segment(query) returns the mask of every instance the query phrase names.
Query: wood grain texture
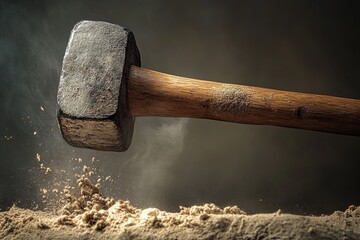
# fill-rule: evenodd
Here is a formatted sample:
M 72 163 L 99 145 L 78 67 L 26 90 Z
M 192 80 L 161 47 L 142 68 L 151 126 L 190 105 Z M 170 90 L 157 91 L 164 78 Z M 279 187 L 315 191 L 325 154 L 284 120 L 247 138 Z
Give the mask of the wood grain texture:
M 269 125 L 351 135 L 360 135 L 360 100 L 321 95 L 285 91 L 223 83 L 199 80 L 175 76 L 132 66 L 130 72 L 128 86 L 129 107 L 132 116 L 144 116 L 179 117 L 202 118 L 249 124 Z

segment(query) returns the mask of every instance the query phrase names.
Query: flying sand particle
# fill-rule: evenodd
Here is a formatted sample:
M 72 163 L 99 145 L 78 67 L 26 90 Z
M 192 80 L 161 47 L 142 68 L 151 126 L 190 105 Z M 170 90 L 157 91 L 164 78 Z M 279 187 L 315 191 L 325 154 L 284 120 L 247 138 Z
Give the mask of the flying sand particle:
M 36 159 L 39 163 L 41 160 L 41 158 L 39 153 L 36 153 Z
M 89 166 L 88 168 L 85 164 L 83 167 L 83 172 L 89 172 Z
M 45 174 L 51 173 L 52 171 L 52 169 L 48 167 L 47 167 L 45 171 Z

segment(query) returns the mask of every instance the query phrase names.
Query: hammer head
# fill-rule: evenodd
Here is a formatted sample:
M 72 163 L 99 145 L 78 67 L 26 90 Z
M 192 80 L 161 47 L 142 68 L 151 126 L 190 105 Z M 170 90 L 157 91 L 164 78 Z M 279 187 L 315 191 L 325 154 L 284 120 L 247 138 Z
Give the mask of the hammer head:
M 127 81 L 131 65 L 140 66 L 140 55 L 132 32 L 120 26 L 104 22 L 82 21 L 74 26 L 65 52 L 57 97 L 58 107 L 57 117 L 61 132 L 65 140 L 72 146 L 110 151 L 126 151 L 130 144 L 133 132 L 134 120 L 129 111 L 127 95 Z

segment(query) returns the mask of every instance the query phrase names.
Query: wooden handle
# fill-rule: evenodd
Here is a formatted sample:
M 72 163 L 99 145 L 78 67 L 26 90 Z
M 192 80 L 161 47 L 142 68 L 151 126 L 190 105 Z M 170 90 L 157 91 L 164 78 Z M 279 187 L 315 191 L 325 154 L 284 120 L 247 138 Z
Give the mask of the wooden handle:
M 138 67 L 132 65 L 129 78 L 128 87 L 129 106 L 131 113 L 135 116 L 185 117 L 210 119 L 250 124 L 272 125 L 277 126 L 351 135 L 360 135 L 360 100 L 321 95 L 310 94 L 230 84 L 199 80 L 170 75 Z

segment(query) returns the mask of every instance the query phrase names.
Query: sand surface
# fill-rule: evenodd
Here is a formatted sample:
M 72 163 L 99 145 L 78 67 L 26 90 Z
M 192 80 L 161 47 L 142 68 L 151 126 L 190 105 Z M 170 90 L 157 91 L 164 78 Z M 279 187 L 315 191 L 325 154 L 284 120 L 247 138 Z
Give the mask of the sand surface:
M 352 206 L 344 212 L 336 212 L 329 216 L 301 216 L 281 213 L 246 215 L 237 208 L 231 208 L 221 209 L 212 204 L 183 208 L 177 213 L 171 213 L 152 208 L 142 210 L 132 207 L 128 201 L 116 201 L 109 209 L 95 213 L 89 217 L 89 213 L 82 212 L 72 215 L 65 215 L 59 212 L 49 212 L 28 210 L 12 207 L 9 211 L 0 213 L 0 239 L 360 239 L 360 208 Z
M 81 174 L 76 174 L 76 186 L 71 186 L 68 181 L 58 181 L 64 177 L 55 178 L 54 184 L 39 189 L 44 202 L 47 207 L 41 210 L 22 209 L 14 206 L 7 211 L 0 212 L 0 239 L 360 239 L 360 206 L 351 206 L 345 211 L 336 211 L 332 214 L 327 216 L 304 216 L 280 213 L 280 211 L 274 213 L 249 215 L 236 206 L 221 208 L 213 204 L 205 204 L 201 206 L 179 207 L 179 212 L 173 213 L 160 210 L 156 208 L 139 209 L 131 205 L 130 201 L 118 200 L 101 195 L 101 183 L 110 180 L 110 176 L 102 179 L 96 172 L 96 168 L 85 165 L 81 167 Z M 51 169 L 42 162 L 41 157 L 37 153 L 36 160 L 39 164 L 39 171 L 46 176 L 57 173 L 56 169 Z M 82 159 L 78 159 L 79 163 L 83 164 Z M 93 158 L 90 163 L 95 163 Z M 60 173 L 65 173 L 61 169 Z

